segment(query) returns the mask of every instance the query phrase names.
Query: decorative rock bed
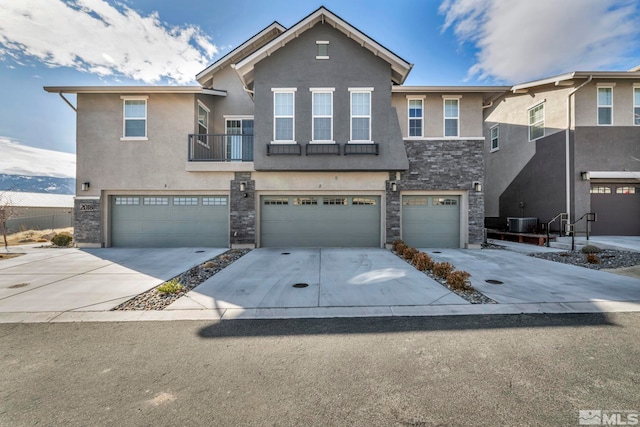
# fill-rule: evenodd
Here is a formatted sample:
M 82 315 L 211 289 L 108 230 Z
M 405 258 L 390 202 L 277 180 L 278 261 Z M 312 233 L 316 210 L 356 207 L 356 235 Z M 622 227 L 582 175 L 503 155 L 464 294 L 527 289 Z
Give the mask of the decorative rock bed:
M 595 254 L 600 263 L 589 263 L 587 260 L 587 255 L 579 251 L 556 252 L 550 253 L 533 253 L 528 256 L 584 267 L 597 270 L 604 269 L 614 269 L 618 268 L 631 267 L 636 265 L 640 265 L 640 252 L 636 252 L 616 250 L 604 249 L 600 252 Z
M 176 279 L 184 286 L 179 292 L 171 294 L 165 294 L 158 291 L 157 288 L 168 282 L 159 285 L 150 290 L 138 295 L 112 309 L 115 311 L 150 310 L 162 310 L 182 296 L 222 270 L 249 252 L 251 249 L 232 249 L 205 262 L 188 270 L 172 279 Z

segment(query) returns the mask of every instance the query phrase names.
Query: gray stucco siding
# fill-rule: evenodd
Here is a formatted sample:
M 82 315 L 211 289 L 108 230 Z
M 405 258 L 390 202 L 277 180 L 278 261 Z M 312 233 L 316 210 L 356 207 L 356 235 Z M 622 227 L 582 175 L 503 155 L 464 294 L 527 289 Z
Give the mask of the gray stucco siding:
M 390 65 L 327 24 L 318 24 L 256 65 L 254 70 L 255 112 L 254 162 L 256 170 L 386 170 L 407 168 L 407 164 L 395 111 L 391 107 L 391 69 Z M 373 88 L 371 95 L 371 137 L 374 142 L 380 144 L 380 155 L 338 156 L 323 155 L 311 156 L 301 156 L 266 156 L 266 145 L 273 141 L 273 88 L 295 88 L 295 141 L 304 146 L 312 140 L 312 95 L 309 88 L 333 88 L 333 138 L 336 143 L 345 144 L 350 140 L 350 88 Z M 329 41 L 329 60 L 316 59 L 316 44 L 318 40 Z

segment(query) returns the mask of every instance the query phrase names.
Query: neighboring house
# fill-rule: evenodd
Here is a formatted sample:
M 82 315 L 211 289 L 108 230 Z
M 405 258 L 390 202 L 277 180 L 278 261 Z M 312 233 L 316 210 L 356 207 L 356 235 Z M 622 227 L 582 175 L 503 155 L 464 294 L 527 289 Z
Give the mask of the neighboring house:
M 585 213 L 597 213 L 597 221 L 591 224 L 592 233 L 600 235 L 640 235 L 640 70 L 635 69 L 629 72 L 575 72 L 513 86 L 509 92 L 493 100 L 491 107 L 485 109 L 486 162 L 485 195 L 486 225 L 490 228 L 504 228 L 508 217 L 535 217 L 543 225 L 562 212 L 568 213 L 572 223 L 580 219 Z M 579 231 L 587 230 L 584 218 L 575 228 Z
M 484 226 L 483 105 L 508 87 L 402 87 L 413 65 L 322 7 L 288 29 L 275 22 L 197 75 L 197 87 L 46 87 L 48 92 L 77 94 L 77 181 L 75 240 L 79 246 L 325 247 L 329 246 L 382 247 L 399 238 L 416 247 L 477 247 L 482 243 Z
M 12 216 L 7 222 L 7 227 L 9 234 L 23 230 L 39 230 L 72 227 L 73 225 L 74 196 L 44 193 L 34 193 L 5 191 L 0 193 L 0 205 L 8 205 L 11 209 Z

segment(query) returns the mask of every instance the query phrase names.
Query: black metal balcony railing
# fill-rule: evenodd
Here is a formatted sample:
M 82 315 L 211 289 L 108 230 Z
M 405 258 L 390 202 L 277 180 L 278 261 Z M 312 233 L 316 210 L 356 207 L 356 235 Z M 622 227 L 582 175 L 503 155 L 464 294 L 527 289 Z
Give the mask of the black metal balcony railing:
M 253 161 L 253 135 L 227 134 L 190 134 L 188 144 L 188 161 L 236 162 L 249 162 Z

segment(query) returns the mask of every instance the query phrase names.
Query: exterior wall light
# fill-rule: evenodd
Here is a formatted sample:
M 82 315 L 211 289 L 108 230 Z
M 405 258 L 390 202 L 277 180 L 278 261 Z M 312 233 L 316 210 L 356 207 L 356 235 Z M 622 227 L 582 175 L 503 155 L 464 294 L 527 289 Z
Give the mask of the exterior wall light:
M 582 181 L 589 181 L 590 179 L 590 173 L 588 171 L 584 171 L 580 173 Z
M 90 187 L 90 182 L 85 182 L 83 183 L 82 183 L 81 187 L 82 191 L 88 191 Z
M 241 192 L 245 192 L 246 190 L 246 184 L 247 186 L 246 182 L 241 182 L 240 185 L 240 190 Z
M 397 192 L 398 188 L 397 190 L 397 183 L 395 182 L 391 182 L 390 184 L 390 188 L 392 192 Z
M 473 188 L 475 192 L 481 192 L 482 190 L 482 184 L 479 182 L 474 182 L 473 184 Z

